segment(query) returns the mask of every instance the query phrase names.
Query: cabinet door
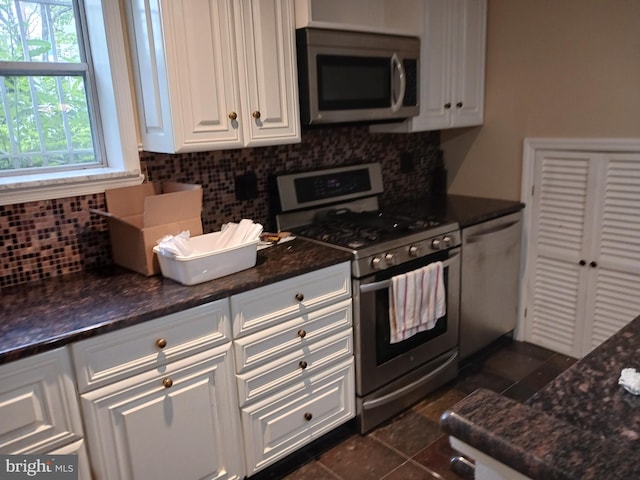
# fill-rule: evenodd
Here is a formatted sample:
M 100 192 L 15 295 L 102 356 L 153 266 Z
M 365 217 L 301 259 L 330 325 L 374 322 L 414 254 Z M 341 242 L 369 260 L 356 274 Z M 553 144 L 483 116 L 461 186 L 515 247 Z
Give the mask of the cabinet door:
M 138 102 L 143 148 L 152 151 L 173 153 L 242 146 L 241 123 L 231 117 L 240 118 L 240 100 L 238 86 L 232 0 L 133 0 L 129 6 L 129 23 L 133 44 L 134 71 L 138 86 Z
M 86 420 L 86 427 L 92 465 L 98 479 L 221 479 L 242 478 L 244 474 L 241 456 L 242 450 L 239 433 L 239 418 L 230 349 L 230 344 L 170 364 L 82 395 L 81 401 Z
M 586 267 L 589 272 L 589 282 L 586 296 L 587 300 L 582 354 L 585 355 L 611 336 L 637 316 L 640 311 L 640 299 L 638 286 L 640 278 L 640 193 L 640 154 L 618 154 L 594 155 L 594 163 L 598 171 L 598 182 L 595 190 L 596 198 L 596 207 L 591 216 L 598 219 L 589 235 L 592 241 Z
M 640 155 L 549 150 L 536 153 L 534 172 L 534 193 L 531 204 L 531 233 L 529 241 L 525 340 L 574 357 L 582 357 L 634 318 L 640 309 L 637 287 L 640 276 L 640 217 L 640 198 L 637 193 L 640 188 Z
M 449 127 L 451 122 L 452 59 L 451 54 L 453 37 L 452 32 L 458 32 L 454 27 L 452 11 L 449 4 L 452 0 L 427 0 L 425 4 L 424 31 L 421 44 L 421 90 L 420 115 L 414 119 L 414 130 L 431 130 Z
M 245 146 L 273 145 L 299 142 L 301 138 L 297 89 L 297 73 L 295 51 L 295 24 L 293 8 L 293 0 L 240 0 L 236 19 L 238 41 L 240 82 L 244 104 L 244 111 L 242 121 L 245 132 Z
M 535 162 L 535 193 L 531 203 L 532 227 L 529 248 L 529 280 L 531 293 L 528 297 L 526 340 L 553 350 L 576 357 L 580 354 L 583 331 L 580 326 L 580 319 L 585 316 L 586 286 L 588 270 L 580 266 L 580 260 L 589 257 L 589 213 L 594 211 L 595 199 L 587 196 L 588 191 L 594 189 L 596 180 L 588 153 L 547 151 L 538 153 Z
M 483 123 L 484 97 L 486 18 L 487 0 L 425 0 L 424 5 L 424 23 L 421 41 L 421 67 L 420 115 L 401 123 L 373 125 L 369 129 L 374 132 L 412 132 L 478 125 Z
M 452 87 L 451 94 L 448 101 L 451 105 L 452 115 L 450 126 L 459 127 L 481 125 L 483 121 L 484 97 L 486 18 L 486 0 L 456 0 L 450 3 L 453 10 L 451 14 L 452 32 L 455 32 L 451 41 L 452 63 L 451 83 Z
M 68 352 L 64 347 L 3 365 L 0 369 L 0 454 L 41 454 L 81 438 L 83 434 L 82 423 L 73 381 L 73 377 Z
M 68 455 L 72 454 L 78 456 L 78 467 L 77 476 L 78 480 L 91 480 L 92 478 L 85 442 L 84 440 L 80 440 L 56 449 L 52 451 L 47 452 L 48 455 Z

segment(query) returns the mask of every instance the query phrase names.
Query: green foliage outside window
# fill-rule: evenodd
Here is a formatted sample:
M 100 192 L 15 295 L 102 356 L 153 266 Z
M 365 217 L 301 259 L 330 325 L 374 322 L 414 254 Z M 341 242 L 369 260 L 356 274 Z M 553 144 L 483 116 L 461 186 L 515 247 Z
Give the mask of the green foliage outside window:
M 0 174 L 19 173 L 39 167 L 50 169 L 92 164 L 96 163 L 87 92 L 89 69 L 79 41 L 82 37 L 77 27 L 73 0 L 0 0 Z

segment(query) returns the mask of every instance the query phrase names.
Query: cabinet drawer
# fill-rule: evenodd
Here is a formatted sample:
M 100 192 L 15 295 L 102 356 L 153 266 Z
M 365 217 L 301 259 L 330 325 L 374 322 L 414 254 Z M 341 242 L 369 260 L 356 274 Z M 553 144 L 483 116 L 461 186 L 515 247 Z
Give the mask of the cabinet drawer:
M 287 355 L 241 375 L 237 375 L 239 394 L 241 405 L 271 393 L 275 390 L 297 380 L 304 380 L 312 376 L 326 366 L 339 360 L 353 355 L 353 336 L 352 329 L 347 328 L 329 337 L 298 348 Z
M 130 376 L 224 343 L 230 341 L 230 330 L 228 300 L 223 299 L 137 325 L 72 344 L 72 352 L 77 376 L 78 388 L 81 393 Z
M 348 299 L 333 305 L 312 312 L 307 315 L 295 317 L 291 320 L 252 335 L 236 340 L 234 346 L 237 372 L 242 373 L 251 368 L 257 367 L 276 358 L 280 358 L 294 350 L 303 348 L 316 341 L 352 325 L 352 301 Z
M 73 381 L 71 364 L 68 352 L 65 347 L 3 365 L 0 370 L 0 451 L 4 454 L 43 454 L 50 450 L 79 439 L 83 436 L 82 424 Z
M 231 306 L 234 338 L 239 338 L 290 319 L 297 316 L 306 314 L 310 311 L 347 298 L 351 297 L 350 263 L 347 262 L 305 274 L 231 297 Z
M 296 383 L 280 393 L 248 407 L 242 409 L 243 430 L 245 441 L 248 476 L 262 469 L 296 450 L 355 416 L 354 370 L 353 357 L 350 358 Z

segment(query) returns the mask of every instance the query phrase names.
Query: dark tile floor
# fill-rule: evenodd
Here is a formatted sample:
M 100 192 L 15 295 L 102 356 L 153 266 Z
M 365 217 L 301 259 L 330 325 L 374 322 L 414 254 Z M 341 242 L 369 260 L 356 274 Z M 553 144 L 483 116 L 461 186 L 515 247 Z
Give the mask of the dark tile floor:
M 432 393 L 411 408 L 363 436 L 355 433 L 353 422 L 345 424 L 302 450 L 250 478 L 250 480 L 268 480 L 277 479 L 298 480 L 304 479 L 315 480 L 430 480 L 434 479 L 457 480 L 461 478 L 450 470 L 449 464 L 453 451 L 449 445 L 447 436 L 439 429 L 439 417 L 448 408 L 479 387 L 487 388 L 519 401 L 524 401 L 577 360 L 528 343 L 517 342 L 505 337 L 462 364 L 458 379 Z

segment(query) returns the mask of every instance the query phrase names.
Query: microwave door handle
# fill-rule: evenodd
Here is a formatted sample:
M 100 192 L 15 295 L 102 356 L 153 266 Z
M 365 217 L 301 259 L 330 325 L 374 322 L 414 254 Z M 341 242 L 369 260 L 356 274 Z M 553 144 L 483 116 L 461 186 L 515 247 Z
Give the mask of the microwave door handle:
M 369 293 L 391 287 L 391 279 L 389 279 L 373 283 L 361 285 L 359 289 L 361 293 Z M 442 261 L 443 269 L 448 268 L 453 262 L 457 260 L 461 253 L 455 253 L 446 260 Z
M 392 103 L 391 108 L 392 111 L 398 111 L 402 106 L 404 98 L 406 87 L 406 78 L 403 63 L 395 52 L 392 56 L 391 61 L 394 67 L 393 68 L 398 70 L 399 85 L 400 89 L 399 92 L 398 97 L 395 102 Z M 393 90 L 395 87 L 395 75 L 393 76 L 394 80 L 392 83 L 392 96 L 393 94 Z

